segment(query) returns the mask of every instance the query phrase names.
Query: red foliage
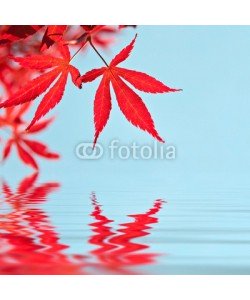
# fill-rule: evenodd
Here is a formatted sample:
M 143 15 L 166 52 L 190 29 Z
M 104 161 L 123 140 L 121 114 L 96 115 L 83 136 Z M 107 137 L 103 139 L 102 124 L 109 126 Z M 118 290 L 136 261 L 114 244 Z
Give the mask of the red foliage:
M 67 26 L 65 25 L 56 25 L 52 26 L 47 26 L 47 28 L 42 40 L 41 51 L 43 51 L 47 49 L 55 43 L 61 42 L 63 40 L 63 36 L 67 28 Z
M 4 130 L 7 125 L 11 127 L 12 136 L 4 143 L 3 158 L 7 158 L 13 145 L 16 145 L 19 156 L 24 163 L 38 169 L 38 167 L 33 157 L 33 153 L 48 158 L 57 158 L 55 154 L 50 153 L 45 145 L 34 141 L 27 141 L 26 136 L 30 133 L 34 133 L 34 126 L 41 126 L 37 122 L 59 103 L 63 96 L 69 74 L 74 85 L 78 88 L 102 75 L 101 82 L 96 92 L 94 104 L 94 113 L 95 131 L 94 144 L 107 123 L 112 107 L 111 103 L 110 84 L 112 85 L 119 106 L 126 119 L 134 125 L 147 132 L 159 141 L 163 142 L 155 128 L 154 122 L 142 99 L 128 86 L 127 82 L 139 90 L 148 93 L 163 93 L 179 91 L 179 89 L 170 88 L 154 78 L 144 73 L 119 67 L 118 65 L 127 59 L 134 47 L 135 39 L 117 55 L 108 65 L 95 46 L 106 48 L 113 43 L 115 35 L 125 28 L 136 26 L 122 25 L 118 26 L 92 25 L 71 26 L 63 25 L 17 25 L 13 26 L 0 26 L 0 85 L 4 99 L 0 96 L 0 107 L 2 111 L 0 122 L 0 128 Z M 78 69 L 71 64 L 76 55 L 88 46 L 95 51 L 105 64 L 102 68 L 92 70 L 82 75 Z M 24 122 L 19 122 L 22 118 L 23 111 L 18 106 L 29 108 L 26 104 L 31 102 L 44 93 L 46 93 L 40 102 L 33 118 L 24 131 Z M 70 55 L 70 49 L 76 49 L 74 55 Z M 12 114 L 15 114 L 14 120 Z
M 34 157 L 35 156 L 39 156 L 48 159 L 58 159 L 59 155 L 57 153 L 51 152 L 45 144 L 39 141 L 34 140 L 29 137 L 34 134 L 38 133 L 46 129 L 52 121 L 52 118 L 43 120 L 32 127 L 31 131 L 25 131 L 26 124 L 23 117 L 29 108 L 30 104 L 26 103 L 18 107 L 10 108 L 4 110 L 4 114 L 0 116 L 0 128 L 3 127 L 10 130 L 10 134 L 9 138 L 5 142 L 3 148 L 2 160 L 5 161 L 9 156 L 13 147 L 16 147 L 17 152 L 20 159 L 23 163 L 30 166 L 35 169 L 38 169 L 38 165 Z
M 62 252 L 69 247 L 61 243 L 58 235 L 51 223 L 45 211 L 39 206 L 46 201 L 49 194 L 57 190 L 60 185 L 56 182 L 49 182 L 41 184 L 37 183 L 38 173 L 34 174 L 22 180 L 14 192 L 7 183 L 3 183 L 2 190 L 3 197 L 1 204 L 7 205 L 9 209 L 7 213 L 2 212 L 0 215 L 0 224 L 1 228 L 0 235 L 0 274 L 13 274 L 17 275 L 22 274 L 81 274 L 82 261 L 77 263 L 69 256 Z
M 64 250 L 70 249 L 70 245 L 63 243 L 60 235 L 55 227 L 52 223 L 47 213 L 43 208 L 43 204 L 48 200 L 49 195 L 60 187 L 60 183 L 54 182 L 38 183 L 38 172 L 23 179 L 14 191 L 5 181 L 2 185 L 0 205 L 8 208 L 1 211 L 0 216 L 0 275 L 13 274 L 11 275 L 25 274 L 139 274 L 133 267 L 154 264 L 159 254 L 149 251 L 149 244 L 138 239 L 150 235 L 150 228 L 158 222 L 157 214 L 162 208 L 164 201 L 156 199 L 151 209 L 143 213 L 130 215 L 131 221 L 120 224 L 118 229 L 111 227 L 112 220 L 105 216 L 94 194 L 92 194 L 91 199 L 93 207 L 91 215 L 93 219 L 90 224 L 84 224 L 91 227 L 88 238 L 88 242 L 92 249 L 85 253 L 83 248 L 80 253 L 70 254 Z
M 21 57 L 12 58 L 23 67 L 38 70 L 50 69 L 51 70 L 30 81 L 15 93 L 7 100 L 0 104 L 0 107 L 10 107 L 25 103 L 33 100 L 46 91 L 53 82 L 59 77 L 59 78 L 53 86 L 44 97 L 39 105 L 34 117 L 27 129 L 30 129 L 32 125 L 51 110 L 56 105 L 59 103 L 63 96 L 64 90 L 66 85 L 68 74 L 70 74 L 73 82 L 78 88 L 81 88 L 81 82 L 79 81 L 80 73 L 77 69 L 70 64 L 70 58 L 71 60 L 69 49 L 67 45 L 58 44 L 58 49 L 62 57 L 62 58 L 55 57 L 48 55 L 36 55 L 23 58 Z
M 136 37 L 135 37 L 128 46 L 127 46 L 118 54 L 114 58 L 109 65 L 107 63 L 106 66 L 99 69 L 95 69 L 88 72 L 81 77 L 83 83 L 89 82 L 94 80 L 103 74 L 103 77 L 95 95 L 94 108 L 95 134 L 94 145 L 96 142 L 99 135 L 105 126 L 109 118 L 111 107 L 110 82 L 112 85 L 120 108 L 125 117 L 134 125 L 149 133 L 159 141 L 164 142 L 157 132 L 155 128 L 153 120 L 145 105 L 142 100 L 123 80 L 124 79 L 131 84 L 137 89 L 149 93 L 162 93 L 179 91 L 179 89 L 174 89 L 170 88 L 154 78 L 144 73 L 117 67 L 117 65 L 127 59 L 133 49 Z

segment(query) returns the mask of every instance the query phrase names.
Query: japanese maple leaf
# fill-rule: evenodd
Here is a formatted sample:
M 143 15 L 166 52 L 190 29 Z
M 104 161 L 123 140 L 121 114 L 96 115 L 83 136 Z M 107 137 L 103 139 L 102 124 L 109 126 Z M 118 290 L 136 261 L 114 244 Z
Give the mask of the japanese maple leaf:
M 51 121 L 51 119 L 47 119 L 49 120 L 44 120 L 35 124 L 29 132 L 25 131 L 15 132 L 12 136 L 6 143 L 4 147 L 2 157 L 2 161 L 5 161 L 9 156 L 13 147 L 15 147 L 17 151 L 19 157 L 23 163 L 37 170 L 39 169 L 38 165 L 34 157 L 36 155 L 48 159 L 57 159 L 60 157 L 58 154 L 51 151 L 48 148 L 45 144 L 39 141 L 35 140 L 29 138 L 29 134 L 30 135 L 37 133 L 45 129 Z
M 5 107 L 9 107 L 25 103 L 26 102 L 32 101 L 45 92 L 58 77 L 58 79 L 45 95 L 39 105 L 37 109 L 34 117 L 27 129 L 30 129 L 33 124 L 46 114 L 60 102 L 63 96 L 68 76 L 70 73 L 73 83 L 79 88 L 81 88 L 80 75 L 79 70 L 70 64 L 70 54 L 68 46 L 60 44 L 57 44 L 62 57 L 55 57 L 48 55 L 36 55 L 24 57 L 13 57 L 13 60 L 19 63 L 23 68 L 30 68 L 42 71 L 46 69 L 50 69 L 49 71 L 28 82 L 20 90 L 15 93 L 8 99 L 0 103 L 0 108 Z
M 29 103 L 25 103 L 19 107 L 7 108 L 4 114 L 0 116 L 0 126 L 6 126 L 11 130 L 11 134 L 10 138 L 6 141 L 3 147 L 2 157 L 2 161 L 5 161 L 9 156 L 13 148 L 16 148 L 18 155 L 20 159 L 24 164 L 28 165 L 37 170 L 38 169 L 38 165 L 34 157 L 35 156 L 39 156 L 48 159 L 58 159 L 59 157 L 58 153 L 51 152 L 45 144 L 39 141 L 33 140 L 34 139 L 29 137 L 44 130 L 49 126 L 53 119 L 54 118 L 43 120 L 35 124 L 28 132 L 24 130 L 26 126 L 23 120 L 23 116 L 27 111 L 29 107 Z
M 95 129 L 94 146 L 100 134 L 106 125 L 109 118 L 112 105 L 111 104 L 110 82 L 114 90 L 119 107 L 126 118 L 129 122 L 152 135 L 155 138 L 161 142 L 164 142 L 157 132 L 152 118 L 147 108 L 140 97 L 125 83 L 127 82 L 134 86 L 138 90 L 148 93 L 163 93 L 180 91 L 180 89 L 175 89 L 171 88 L 154 78 L 144 73 L 119 67 L 116 66 L 128 58 L 134 46 L 136 35 L 132 42 L 127 46 L 118 54 L 114 57 L 110 64 L 98 69 L 94 69 L 81 76 L 81 81 L 85 83 L 90 82 L 102 75 L 103 76 L 95 95 L 94 106 L 94 117 Z

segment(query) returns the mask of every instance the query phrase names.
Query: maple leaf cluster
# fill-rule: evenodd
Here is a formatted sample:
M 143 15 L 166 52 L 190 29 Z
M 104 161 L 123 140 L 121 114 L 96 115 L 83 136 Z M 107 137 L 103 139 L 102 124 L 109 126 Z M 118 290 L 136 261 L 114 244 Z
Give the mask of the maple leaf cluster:
M 28 138 L 32 135 L 46 129 L 53 119 L 41 119 L 62 100 L 67 82 L 69 77 L 75 87 L 81 89 L 83 85 L 102 76 L 100 83 L 95 95 L 94 104 L 94 120 L 95 128 L 94 145 L 107 123 L 109 118 L 112 105 L 110 87 L 113 88 L 120 110 L 129 122 L 150 134 L 160 142 L 164 142 L 156 130 L 153 119 L 141 98 L 127 83 L 131 85 L 136 89 L 148 93 L 162 93 L 175 92 L 180 90 L 171 88 L 154 78 L 144 73 L 123 68 L 117 66 L 129 57 L 136 41 L 136 37 L 109 62 L 108 64 L 97 48 L 107 48 L 114 42 L 114 38 L 120 31 L 132 26 L 81 25 L 77 26 L 55 25 L 46 26 L 40 25 L 18 25 L 14 26 L 0 26 L 0 87 L 3 96 L 0 97 L 0 132 L 8 130 L 10 134 L 8 138 L 1 142 L 3 146 L 3 160 L 7 159 L 14 146 L 22 162 L 38 170 L 38 165 L 35 159 L 36 155 L 49 159 L 57 159 L 59 155 L 50 151 L 46 145 Z M 104 63 L 104 67 L 89 71 L 82 75 L 77 67 L 73 65 L 73 60 L 76 55 L 84 51 L 88 47 L 94 50 Z M 24 115 L 30 108 L 34 100 L 43 95 L 31 122 L 24 121 Z

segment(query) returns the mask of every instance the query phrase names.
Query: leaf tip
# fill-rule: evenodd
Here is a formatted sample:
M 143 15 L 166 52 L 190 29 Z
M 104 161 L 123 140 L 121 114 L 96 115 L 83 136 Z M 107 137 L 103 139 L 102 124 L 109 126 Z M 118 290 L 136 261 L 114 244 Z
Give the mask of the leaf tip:
M 164 143 L 165 143 L 165 139 L 164 141 L 158 134 L 156 137 L 156 138 L 159 142 Z
M 99 134 L 95 134 L 94 140 L 93 143 L 92 150 L 94 150 L 97 142 L 98 136 L 99 138 Z

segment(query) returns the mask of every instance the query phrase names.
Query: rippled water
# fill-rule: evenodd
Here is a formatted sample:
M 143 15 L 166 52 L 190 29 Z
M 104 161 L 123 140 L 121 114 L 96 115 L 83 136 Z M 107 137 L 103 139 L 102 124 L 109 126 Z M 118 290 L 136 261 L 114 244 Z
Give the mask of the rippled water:
M 0 269 L 1 274 L 97 274 L 101 273 L 120 274 L 136 274 L 141 272 L 132 269 L 135 267 L 152 264 L 157 260 L 158 253 L 146 250 L 151 247 L 148 242 L 135 239 L 148 236 L 154 224 L 158 223 L 158 215 L 166 201 L 159 199 L 154 200 L 148 210 L 141 213 L 130 214 L 127 221 L 114 226 L 113 216 L 106 216 L 94 192 L 89 197 L 89 205 L 91 209 L 89 216 L 92 221 L 86 222 L 86 215 L 80 205 L 73 205 L 68 212 L 67 205 L 63 207 L 64 213 L 63 229 L 61 233 L 52 223 L 48 213 L 42 208 L 42 204 L 49 199 L 51 193 L 59 189 L 59 183 L 53 182 L 37 184 L 37 173 L 22 180 L 14 192 L 7 183 L 3 183 L 2 188 L 1 210 L 0 221 L 1 226 L 0 245 L 1 264 Z M 71 247 L 75 247 L 78 243 L 82 244 L 82 249 L 72 253 Z M 88 243 L 92 248 L 84 252 L 84 243 Z M 57 210 L 60 203 L 54 203 Z M 74 223 L 68 222 L 73 217 Z M 68 242 L 63 242 L 64 238 Z
M 153 198 L 153 193 L 145 191 L 93 191 L 88 193 L 82 189 L 80 185 L 72 190 L 65 188 L 58 182 L 41 182 L 36 173 L 21 180 L 16 187 L 3 180 L 0 207 L 0 274 L 7 274 L 250 274 L 250 206 L 247 201 L 250 191 L 242 188 L 240 199 L 238 190 L 208 189 L 201 194 L 180 191 L 165 193 L 164 198 Z

